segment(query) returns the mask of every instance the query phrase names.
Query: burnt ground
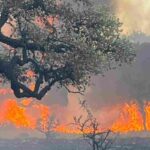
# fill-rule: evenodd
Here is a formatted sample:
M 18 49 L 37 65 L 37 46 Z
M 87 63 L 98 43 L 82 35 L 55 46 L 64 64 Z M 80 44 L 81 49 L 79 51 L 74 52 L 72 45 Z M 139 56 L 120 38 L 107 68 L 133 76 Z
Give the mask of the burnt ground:
M 86 143 L 87 142 L 77 139 L 70 140 L 62 139 L 53 139 L 48 141 L 43 139 L 24 139 L 6 140 L 2 140 L 1 138 L 0 143 L 0 150 L 90 150 L 90 149 Z M 137 138 L 133 137 L 135 138 L 127 138 L 117 139 L 111 149 L 112 150 L 150 150 L 150 138 Z
M 129 138 L 121 139 L 117 139 L 113 147 L 114 147 L 113 150 L 150 150 L 150 138 L 140 138 L 136 137 L 138 138 Z

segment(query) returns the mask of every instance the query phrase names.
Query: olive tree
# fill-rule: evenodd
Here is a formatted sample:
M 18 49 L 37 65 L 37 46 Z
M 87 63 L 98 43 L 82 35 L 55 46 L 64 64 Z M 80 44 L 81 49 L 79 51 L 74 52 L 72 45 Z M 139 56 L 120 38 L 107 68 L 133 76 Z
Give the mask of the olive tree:
M 75 87 L 79 92 L 83 91 L 88 84 L 91 76 L 98 74 L 103 74 L 106 70 L 111 69 L 123 63 L 128 63 L 133 59 L 134 55 L 131 44 L 126 37 L 122 37 L 120 28 L 121 24 L 118 19 L 109 12 L 108 9 L 101 7 L 95 7 L 90 0 L 69 0 L 71 1 L 63 0 L 0 0 L 0 40 L 1 44 L 0 61 L 0 75 L 9 82 L 16 98 L 31 97 L 41 100 L 47 92 L 56 84 L 61 87 L 65 87 L 70 93 L 72 91 L 68 89 L 69 85 Z M 25 76 L 28 71 L 32 72 L 32 76 Z M 12 29 L 8 32 L 6 35 L 6 29 Z M 31 82 L 33 86 L 31 87 Z

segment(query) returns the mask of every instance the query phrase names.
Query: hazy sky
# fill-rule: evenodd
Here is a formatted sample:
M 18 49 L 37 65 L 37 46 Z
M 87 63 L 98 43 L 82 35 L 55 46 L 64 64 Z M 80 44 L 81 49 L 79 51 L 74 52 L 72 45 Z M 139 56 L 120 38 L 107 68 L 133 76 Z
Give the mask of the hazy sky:
M 114 4 L 116 12 L 117 17 L 119 17 L 121 22 L 123 22 L 123 25 L 124 33 L 126 33 L 130 34 L 134 31 L 138 31 L 143 32 L 148 35 L 150 35 L 150 0 L 112 0 L 113 5 Z

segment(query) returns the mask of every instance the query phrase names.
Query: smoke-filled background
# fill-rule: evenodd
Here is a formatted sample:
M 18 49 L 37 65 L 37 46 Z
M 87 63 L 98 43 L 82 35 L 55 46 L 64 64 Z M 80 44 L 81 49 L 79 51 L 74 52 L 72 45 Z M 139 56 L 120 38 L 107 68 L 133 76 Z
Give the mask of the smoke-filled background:
M 114 7 L 114 12 L 123 24 L 122 26 L 123 34 L 129 35 L 135 44 L 137 56 L 135 62 L 130 66 L 124 66 L 116 70 L 110 71 L 105 74 L 105 77 L 94 77 L 93 80 L 94 86 L 92 86 L 90 91 L 86 96 L 89 102 L 93 107 L 97 107 L 105 105 L 113 104 L 121 100 L 126 100 L 135 99 L 139 101 L 150 100 L 150 79 L 149 81 L 150 75 L 150 36 L 149 38 L 150 32 L 150 0 L 112 0 L 108 2 Z
M 104 77 L 100 76 L 94 77 L 91 82 L 92 85 L 88 88 L 85 98 L 93 108 L 100 109 L 100 107 L 111 105 L 115 103 L 119 103 L 120 102 L 129 100 L 134 99 L 139 101 L 150 100 L 150 36 L 149 38 L 150 32 L 150 0 L 108 0 L 106 1 L 102 1 L 108 5 L 109 3 L 112 8 L 113 5 L 113 11 L 123 24 L 122 28 L 123 30 L 123 34 L 128 34 L 135 44 L 136 51 L 137 55 L 135 62 L 130 66 L 123 66 L 115 70 L 110 71 L 105 73 Z M 65 90 L 61 89 L 62 90 L 54 90 L 50 92 L 52 96 L 47 96 L 49 100 L 45 100 L 46 103 L 57 103 L 62 104 L 67 106 L 71 100 L 72 99 L 68 100 L 67 93 Z M 100 2 L 100 0 L 96 0 L 96 4 Z M 73 96 L 76 97 L 76 95 Z
M 124 34 L 128 35 L 135 44 L 136 54 L 136 59 L 130 66 L 124 65 L 116 70 L 111 70 L 105 73 L 105 77 L 99 76 L 93 77 L 91 82 L 91 86 L 87 90 L 86 94 L 82 98 L 87 100 L 88 104 L 99 118 L 101 120 L 106 122 L 111 121 L 109 117 L 110 116 L 116 116 L 116 112 L 113 108 L 114 105 L 120 104 L 125 102 L 136 101 L 142 106 L 146 100 L 150 101 L 150 35 L 150 0 L 104 0 L 106 1 L 99 0 L 95 0 L 95 5 L 99 4 L 100 1 L 111 7 L 113 7 L 112 11 L 120 20 L 123 24 L 122 29 Z M 76 115 L 79 108 L 78 103 L 79 96 L 74 94 L 68 94 L 64 89 L 58 90 L 60 89 L 55 89 L 50 91 L 48 95 L 44 98 L 44 103 L 49 104 L 62 105 L 66 111 L 66 117 L 69 113 L 69 120 L 71 116 Z M 106 118 L 109 118 L 108 120 Z
M 147 35 L 149 35 L 150 33 L 150 0 L 112 0 L 112 2 L 114 5 L 116 12 L 117 17 L 119 17 L 121 22 L 123 22 L 123 27 L 124 33 L 131 34 L 133 32 L 142 32 Z

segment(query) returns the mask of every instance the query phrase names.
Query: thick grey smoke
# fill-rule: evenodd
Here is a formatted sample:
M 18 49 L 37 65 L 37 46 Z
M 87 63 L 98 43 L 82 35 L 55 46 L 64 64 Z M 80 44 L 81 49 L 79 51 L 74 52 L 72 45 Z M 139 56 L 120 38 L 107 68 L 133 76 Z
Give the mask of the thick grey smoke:
M 42 101 L 42 103 L 44 103 L 50 106 L 53 105 L 58 104 L 62 106 L 67 106 L 68 102 L 68 98 L 67 97 L 68 93 L 67 92 L 64 88 L 60 89 L 56 87 L 53 87 L 44 98 Z
M 102 107 L 106 105 L 113 105 L 116 103 L 121 103 L 124 101 L 136 100 L 140 103 L 141 103 L 146 100 L 150 100 L 150 43 L 144 43 L 137 46 L 137 56 L 135 62 L 131 65 L 127 65 L 123 66 L 119 69 L 110 71 L 105 74 L 105 77 L 94 77 L 92 83 L 93 81 L 93 85 L 91 86 L 91 90 L 86 96 L 87 100 L 89 101 L 90 105 L 96 108 L 98 108 Z

